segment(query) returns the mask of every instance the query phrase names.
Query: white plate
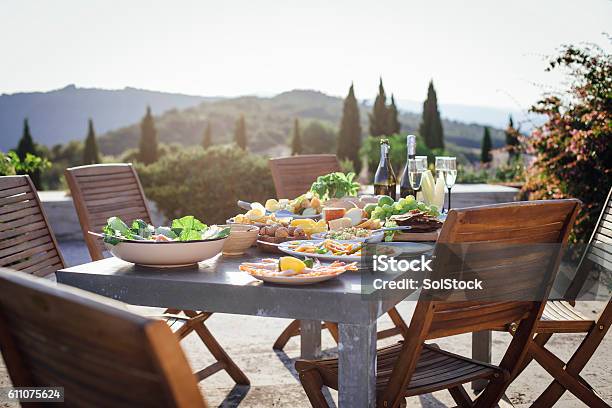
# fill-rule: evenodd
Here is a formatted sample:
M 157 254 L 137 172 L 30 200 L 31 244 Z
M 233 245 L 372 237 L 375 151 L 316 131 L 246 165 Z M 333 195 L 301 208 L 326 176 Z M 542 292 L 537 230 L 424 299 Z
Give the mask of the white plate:
M 343 272 L 338 274 L 332 275 L 315 276 L 311 277 L 289 276 L 263 276 L 251 274 L 251 276 L 262 281 L 271 283 L 291 285 L 305 285 L 317 283 L 333 279 L 345 272 Z
M 289 245 L 294 244 L 309 244 L 307 243 L 316 244 L 322 242 L 322 240 L 296 240 L 292 241 L 289 241 L 279 244 L 278 248 L 282 251 L 288 254 L 298 257 L 303 257 L 314 258 L 318 259 L 322 261 L 331 261 L 358 262 L 362 259 L 360 255 L 341 256 L 339 255 L 327 254 L 307 253 L 294 251 L 293 249 L 288 248 Z M 359 241 L 341 241 L 344 243 L 354 243 L 359 244 Z
M 191 265 L 212 258 L 221 252 L 227 237 L 213 240 L 183 242 L 123 241 L 116 245 L 105 244 L 112 255 L 122 260 L 144 266 L 165 268 Z
M 333 239 L 336 241 L 343 242 L 355 241 L 360 242 L 364 242 L 366 239 L 370 239 L 370 243 L 379 243 L 383 241 L 384 237 L 384 232 L 380 232 L 373 234 L 369 237 L 358 237 L 348 240 Z M 324 237 L 328 232 L 329 231 L 325 232 L 317 233 L 311 236 L 312 239 L 325 239 Z

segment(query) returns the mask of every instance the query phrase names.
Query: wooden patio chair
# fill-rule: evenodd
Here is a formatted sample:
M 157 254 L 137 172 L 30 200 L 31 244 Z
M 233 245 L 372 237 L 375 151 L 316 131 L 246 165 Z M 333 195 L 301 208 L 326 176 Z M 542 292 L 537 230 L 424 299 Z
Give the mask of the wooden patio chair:
M 104 259 L 105 249 L 102 239 L 89 235 L 88 231 L 100 232 L 109 217 L 118 216 L 126 222 L 139 218 L 151 224 L 150 211 L 147 204 L 142 187 L 135 170 L 131 164 L 96 164 L 65 169 L 65 175 L 69 186 L 85 240 L 91 257 L 94 261 Z M 216 360 L 214 364 L 194 373 L 200 381 L 221 370 L 225 370 L 237 384 L 248 385 L 250 381 L 216 340 L 204 323 L 213 313 L 186 310 L 167 309 L 162 316 L 181 341 L 190 333 L 195 332 Z
M 512 203 L 470 208 L 450 211 L 434 251 L 435 270 L 447 277 L 462 273 L 465 264 L 447 255 L 449 246 L 462 244 L 464 259 L 469 259 L 474 270 L 483 278 L 485 287 L 494 290 L 502 289 L 517 296 L 506 299 L 492 298 L 459 301 L 456 297 L 449 301 L 434 300 L 430 297 L 421 298 L 416 305 L 407 336 L 404 341 L 377 351 L 377 407 L 395 408 L 405 403 L 405 398 L 447 389 L 459 407 L 494 407 L 510 383 L 528 349 L 535 327 L 545 305 L 545 301 L 521 300 L 520 293 L 538 293 L 546 297 L 559 265 L 561 250 L 543 257 L 539 243 L 565 243 L 579 207 L 578 200 L 551 200 L 547 201 Z M 445 351 L 424 341 L 465 333 L 489 329 L 515 321 L 519 322 L 515 335 L 498 366 L 484 363 Z M 327 407 L 321 388 L 325 386 L 337 388 L 338 359 L 327 359 L 315 361 L 297 361 L 295 365 L 312 406 Z M 489 379 L 488 385 L 475 401 L 471 399 L 462 385 L 476 379 Z M 521 252 L 505 250 L 503 245 L 523 244 Z
M 542 407 L 551 407 L 559 400 L 567 389 L 589 407 L 611 407 L 596 392 L 580 374 L 597 349 L 607 333 L 612 323 L 612 299 L 609 300 L 597 319 L 588 318 L 574 308 L 574 301 L 582 289 L 586 279 L 595 267 L 610 273 L 612 269 L 612 189 L 611 189 L 587 247 L 579 263 L 575 277 L 567 290 L 563 300 L 548 301 L 541 318 L 536 327 L 536 335 L 529 349 L 528 355 L 521 366 L 519 373 L 534 359 L 555 379 L 535 401 L 533 406 Z M 555 333 L 586 333 L 583 341 L 569 360 L 565 363 L 544 346 Z M 515 325 L 506 328 L 512 335 Z
M 29 176 L 0 176 L 0 267 L 7 267 L 40 277 L 47 277 L 66 266 L 55 237 L 51 230 L 45 213 L 36 190 Z
M 0 268 L 0 347 L 13 387 L 64 387 L 64 404 L 75 407 L 207 407 L 176 338 L 164 322 L 147 318 L 128 312 L 117 302 L 79 290 L 32 277 L 25 274 Z M 54 404 L 26 404 L 26 406 L 50 406 Z
M 333 172 L 341 171 L 337 156 L 333 154 L 315 154 L 311 155 L 302 155 L 274 158 L 268 159 L 275 187 L 277 198 L 285 198 L 292 199 L 310 190 L 311 185 L 320 176 Z M 394 326 L 388 329 L 381 331 L 376 335 L 379 340 L 400 334 L 405 335 L 408 327 L 397 310 L 393 307 L 388 313 Z M 273 346 L 274 350 L 282 350 L 291 338 L 300 335 L 300 320 L 293 320 L 278 337 Z M 324 322 L 321 328 L 328 329 L 334 340 L 338 343 L 338 328 L 335 322 Z
M 335 154 L 314 154 L 310 155 L 302 155 L 274 158 L 269 159 L 269 163 L 276 192 L 277 198 L 293 199 L 310 190 L 312 183 L 320 176 L 333 172 L 337 172 L 341 171 L 338 159 Z

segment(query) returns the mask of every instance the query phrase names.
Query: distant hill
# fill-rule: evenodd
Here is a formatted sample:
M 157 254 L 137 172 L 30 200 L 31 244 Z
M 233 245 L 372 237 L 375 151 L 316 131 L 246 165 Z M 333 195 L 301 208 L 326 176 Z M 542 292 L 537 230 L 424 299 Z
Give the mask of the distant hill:
M 250 150 L 262 153 L 281 152 L 287 143 L 293 124 L 293 118 L 300 118 L 304 127 L 310 119 L 321 121 L 337 129 L 341 117 L 343 100 L 317 91 L 307 90 L 293 90 L 269 98 L 263 97 L 249 96 L 205 102 L 182 110 L 173 109 L 155 117 L 159 140 L 166 143 L 179 143 L 185 145 L 195 145 L 201 142 L 204 129 L 209 121 L 213 126 L 213 143 L 225 143 L 231 141 L 236 120 L 241 114 L 245 114 Z M 467 124 L 455 121 L 443 120 L 444 131 L 447 142 L 473 152 L 480 147 L 484 127 L 477 124 Z M 108 132 L 100 138 L 99 142 L 102 153 L 116 155 L 127 149 L 137 146 L 140 130 L 137 122 L 132 125 Z M 402 132 L 417 132 L 421 118 L 420 114 L 401 111 Z M 367 132 L 370 107 L 362 102 L 361 109 L 362 128 Z M 503 145 L 504 135 L 501 129 L 492 128 L 492 136 L 495 148 Z
M 154 113 L 161 113 L 172 108 L 180 109 L 196 105 L 211 98 L 168 93 L 129 88 L 118 90 L 107 90 L 91 88 L 78 88 L 72 84 L 61 89 L 48 92 L 32 92 L 0 95 L 0 150 L 5 151 L 15 147 L 22 133 L 23 119 L 28 116 L 33 136 L 37 142 L 48 146 L 86 137 L 87 118 L 93 118 L 95 127 L 98 134 L 137 122 L 144 114 L 147 105 L 150 105 Z

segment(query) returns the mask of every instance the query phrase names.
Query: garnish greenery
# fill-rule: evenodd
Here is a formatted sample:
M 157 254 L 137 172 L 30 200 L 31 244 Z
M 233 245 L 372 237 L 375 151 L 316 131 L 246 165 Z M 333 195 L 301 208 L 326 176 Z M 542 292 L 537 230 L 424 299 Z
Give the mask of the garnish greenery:
M 358 182 L 354 181 L 355 173 L 351 172 L 345 174 L 341 172 L 335 172 L 320 176 L 317 179 L 312 185 L 310 191 L 314 192 L 323 200 L 333 198 L 341 198 L 347 196 L 357 196 L 360 186 Z

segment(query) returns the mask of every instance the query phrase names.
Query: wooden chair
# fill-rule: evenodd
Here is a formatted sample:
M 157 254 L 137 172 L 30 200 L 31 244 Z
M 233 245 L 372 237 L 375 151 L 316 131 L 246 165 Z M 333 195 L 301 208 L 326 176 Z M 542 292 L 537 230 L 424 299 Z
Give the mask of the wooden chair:
M 194 377 L 175 337 L 165 323 L 130 313 L 116 302 L 82 291 L 34 278 L 22 273 L 0 268 L 0 348 L 14 387 L 64 387 L 64 401 L 68 406 L 81 407 L 206 407 Z M 45 404 L 32 404 L 32 406 L 48 406 Z
M 278 199 L 282 198 L 293 199 L 310 190 L 311 185 L 319 176 L 334 172 L 341 171 L 339 163 L 336 155 L 330 154 L 313 154 L 274 158 L 269 159 L 269 163 L 276 192 Z
M 532 292 L 547 296 L 559 264 L 561 252 L 558 248 L 544 256 L 538 243 L 565 243 L 580 203 L 576 200 L 552 200 L 537 202 L 524 202 L 471 208 L 451 211 L 443 227 L 434 252 L 435 260 L 434 272 L 446 277 L 462 273 L 468 261 L 483 279 L 485 289 L 504 294 L 499 288 L 516 295 L 505 299 L 494 297 L 472 301 L 453 299 L 449 301 L 434 300 L 430 297 L 421 298 L 417 304 L 409 328 L 409 334 L 404 341 L 377 351 L 377 403 L 378 407 L 395 408 L 404 403 L 406 397 L 447 389 L 460 407 L 491 407 L 496 405 L 511 381 L 525 355 L 544 306 L 545 301 L 525 300 L 519 294 Z M 444 351 L 432 344 L 424 344 L 427 340 L 494 328 L 501 323 L 507 323 L 519 321 L 514 337 L 498 367 Z M 311 404 L 316 407 L 328 406 L 321 391 L 322 385 L 337 388 L 338 359 L 314 361 L 297 361 L 296 368 Z M 474 403 L 461 385 L 476 379 L 486 379 L 490 382 Z M 448 255 L 450 246 L 463 244 L 463 263 Z M 523 245 L 519 254 L 512 250 L 504 250 L 504 244 L 510 248 L 517 242 Z
M 275 187 L 277 197 L 292 199 L 310 190 L 311 185 L 319 176 L 334 172 L 342 171 L 336 155 L 330 154 L 313 154 L 274 158 L 268 160 Z M 397 310 L 393 308 L 388 312 L 394 326 L 388 329 L 378 332 L 377 338 L 381 339 L 400 334 L 405 335 L 408 327 Z M 282 350 L 291 338 L 300 335 L 300 320 L 294 320 L 283 331 L 272 347 L 277 350 Z M 324 322 L 321 327 L 328 330 L 336 342 L 338 342 L 338 328 L 335 322 Z
M 93 261 L 104 259 L 105 248 L 101 240 L 88 234 L 88 231 L 100 232 L 109 217 L 118 216 L 126 222 L 139 218 L 151 224 L 151 218 L 143 190 L 135 170 L 131 164 L 97 164 L 70 168 L 66 169 L 65 174 L 79 219 L 84 237 Z M 248 385 L 250 381 L 220 345 L 204 323 L 213 313 L 185 310 L 167 309 L 161 317 L 165 319 L 177 336 L 181 340 L 194 331 L 217 361 L 212 365 L 194 373 L 199 381 L 221 370 L 225 370 L 237 384 Z
M 589 407 L 609 407 L 580 374 L 599 346 L 612 324 L 612 299 L 610 299 L 597 319 L 587 318 L 574 308 L 574 301 L 578 296 L 586 280 L 595 267 L 612 272 L 612 190 L 611 188 L 600 217 L 578 266 L 575 277 L 562 300 L 547 301 L 542 317 L 536 327 L 536 335 L 529 349 L 528 355 L 521 366 L 521 372 L 534 359 L 555 379 L 535 401 L 533 406 L 542 407 L 551 407 L 559 400 L 567 389 Z M 545 347 L 554 333 L 587 333 L 582 342 L 566 364 Z M 508 330 L 513 333 L 514 326 L 509 326 Z
M 29 176 L 2 176 L 0 180 L 0 267 L 7 267 L 40 277 L 46 277 L 66 266 L 55 237 L 49 226 L 47 218 L 35 188 Z

